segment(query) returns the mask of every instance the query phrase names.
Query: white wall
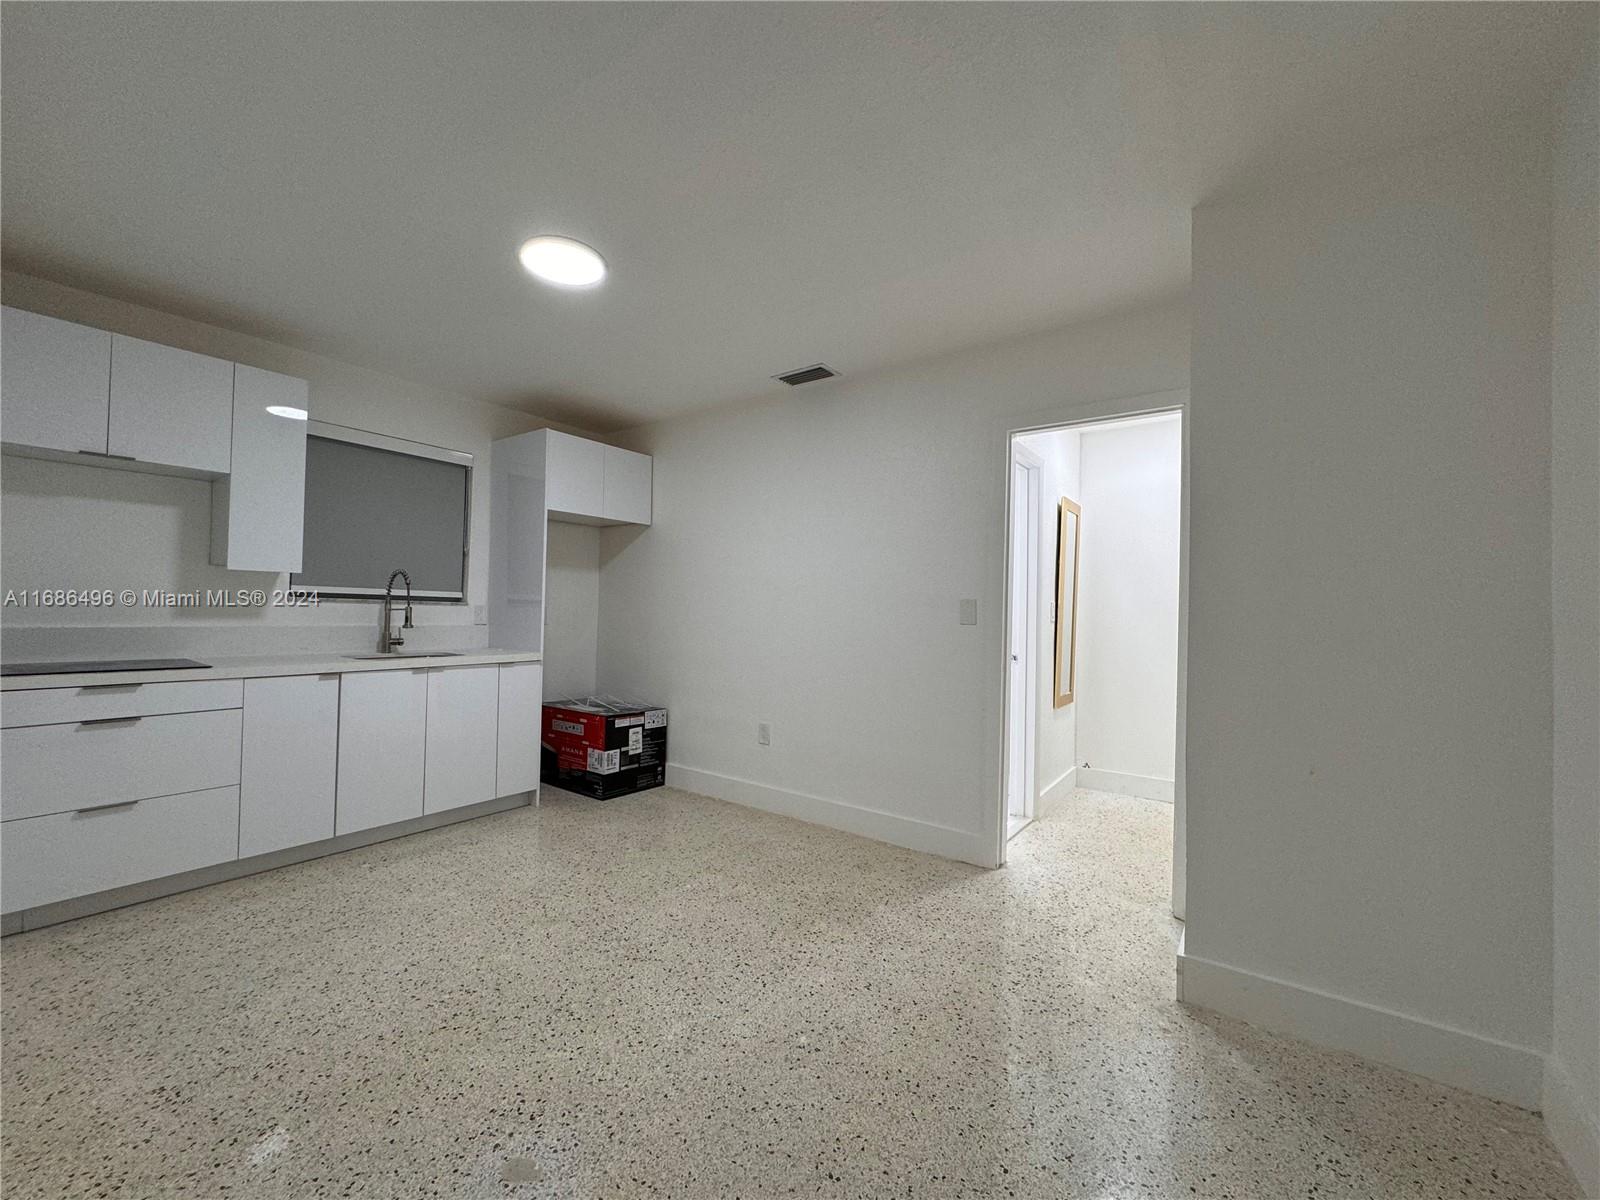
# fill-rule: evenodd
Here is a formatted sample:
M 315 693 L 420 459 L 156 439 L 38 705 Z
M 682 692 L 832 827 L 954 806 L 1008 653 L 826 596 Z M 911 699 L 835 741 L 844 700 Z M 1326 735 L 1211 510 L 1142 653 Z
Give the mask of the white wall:
M 1600 69 L 1592 34 L 1587 64 L 1568 89 L 1555 115 L 1552 342 L 1554 730 L 1554 858 L 1553 1037 L 1544 1090 L 1545 1121 L 1590 1196 L 1600 1196 Z
M 655 455 L 654 524 L 648 531 L 603 531 L 599 671 L 600 688 L 655 699 L 671 708 L 670 778 L 706 791 L 975 861 L 993 860 L 999 799 L 1003 539 L 1008 430 L 1074 413 L 1092 416 L 1107 400 L 1184 387 L 1187 376 L 1187 313 L 1177 305 L 1090 323 L 894 370 L 814 385 L 781 397 L 642 427 L 624 440 Z M 960 599 L 978 599 L 979 625 L 958 624 Z M 756 722 L 772 723 L 772 745 L 757 746 Z
M 1018 442 L 1041 459 L 1040 580 L 1038 635 L 1037 767 L 1036 774 L 1038 798 L 1056 801 L 1070 785 L 1077 762 L 1076 724 L 1079 705 L 1075 702 L 1056 708 L 1054 701 L 1056 575 L 1059 501 L 1063 498 L 1080 501 L 1080 433 L 1074 429 L 1043 431 L 1018 438 Z
M 1551 662 L 1549 490 L 1550 159 L 1545 120 L 1514 119 L 1267 191 L 1198 207 L 1194 214 L 1187 741 L 1187 939 L 1181 987 L 1185 998 L 1535 1106 L 1551 1015 Z
M 209 563 L 209 487 L 205 482 L 4 456 L 0 461 L 4 522 L 0 567 L 7 588 L 121 588 L 179 590 L 283 586 L 286 576 L 228 571 Z M 548 423 L 534 417 L 449 394 L 289 347 L 15 273 L 3 275 L 4 303 L 308 379 L 313 418 L 471 452 L 475 462 L 467 606 L 421 605 L 416 610 L 417 629 L 407 640 L 418 646 L 481 646 L 485 630 L 472 624 L 472 606 L 486 603 L 489 494 L 488 456 L 491 440 Z M 1 614 L 6 657 L 37 658 L 170 652 L 243 654 L 291 649 L 358 649 L 376 638 L 376 616 L 372 602 L 327 601 L 318 610 L 112 609 L 5 609 Z
M 544 695 L 547 701 L 595 695 L 598 644 L 600 531 L 595 527 L 560 521 L 548 522 L 544 621 Z
M 1081 436 L 1083 534 L 1080 588 L 1078 758 L 1093 770 L 1080 783 L 1171 801 L 1174 776 L 1178 636 L 1181 420 L 1175 415 L 1084 430 Z

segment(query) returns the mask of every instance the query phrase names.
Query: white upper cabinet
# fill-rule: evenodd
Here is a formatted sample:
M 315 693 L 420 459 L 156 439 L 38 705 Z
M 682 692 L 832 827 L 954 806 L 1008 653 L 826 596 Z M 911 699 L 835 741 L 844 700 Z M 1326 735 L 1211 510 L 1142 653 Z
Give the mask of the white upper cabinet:
M 652 518 L 652 460 L 650 456 L 607 445 L 603 449 L 603 502 L 601 514 L 607 520 L 627 523 L 649 525 Z
M 65 452 L 105 455 L 107 448 L 107 423 L 112 334 L 108 332 L 5 306 L 0 321 L 0 440 L 17 446 Z
M 114 333 L 112 337 L 110 368 L 110 418 L 107 450 L 111 455 L 202 474 L 222 475 L 230 471 L 234 365 L 227 361 Z
M 547 508 L 554 512 L 580 516 L 601 517 L 604 509 L 604 447 L 600 443 L 553 431 L 545 431 L 546 445 L 545 499 Z
M 213 482 L 211 562 L 235 570 L 293 572 L 301 570 L 304 515 L 307 385 L 306 381 L 240 364 L 234 366 L 230 474 Z M 298 419 L 280 410 L 301 414 Z
M 652 457 L 547 429 L 528 437 L 543 437 L 545 449 L 545 505 L 552 517 L 591 524 L 650 524 L 651 515 Z

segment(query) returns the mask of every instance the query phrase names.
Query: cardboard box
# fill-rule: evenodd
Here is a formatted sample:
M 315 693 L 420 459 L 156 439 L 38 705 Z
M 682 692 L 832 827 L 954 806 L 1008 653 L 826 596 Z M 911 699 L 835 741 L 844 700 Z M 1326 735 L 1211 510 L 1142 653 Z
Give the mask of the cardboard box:
M 541 765 L 541 781 L 602 800 L 664 785 L 667 750 L 667 711 L 663 708 L 604 697 L 587 697 L 548 703 L 543 706 Z

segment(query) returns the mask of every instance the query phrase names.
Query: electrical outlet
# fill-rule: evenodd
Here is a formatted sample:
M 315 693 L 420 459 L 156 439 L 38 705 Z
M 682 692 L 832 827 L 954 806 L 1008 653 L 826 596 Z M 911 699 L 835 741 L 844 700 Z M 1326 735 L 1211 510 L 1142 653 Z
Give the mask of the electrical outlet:
M 481 605 L 473 606 L 473 625 L 487 625 L 487 615 L 486 606 Z
M 759 745 L 768 746 L 771 744 L 771 728 L 769 723 L 763 722 L 758 723 L 757 734 L 757 741 Z

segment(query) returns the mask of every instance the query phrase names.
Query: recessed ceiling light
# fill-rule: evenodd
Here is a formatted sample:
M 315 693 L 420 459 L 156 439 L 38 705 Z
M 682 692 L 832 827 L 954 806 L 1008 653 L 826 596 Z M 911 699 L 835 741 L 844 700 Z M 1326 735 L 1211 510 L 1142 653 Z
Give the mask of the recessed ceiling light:
M 306 410 L 294 407 L 278 405 L 268 405 L 265 409 L 269 414 L 290 419 L 303 421 L 308 419 L 308 414 Z
M 523 244 L 519 252 L 520 261 L 526 270 L 540 280 L 561 286 L 584 287 L 599 283 L 606 275 L 606 263 L 596 251 L 583 243 L 565 237 L 546 235 L 532 238 Z

